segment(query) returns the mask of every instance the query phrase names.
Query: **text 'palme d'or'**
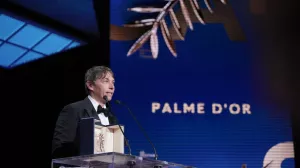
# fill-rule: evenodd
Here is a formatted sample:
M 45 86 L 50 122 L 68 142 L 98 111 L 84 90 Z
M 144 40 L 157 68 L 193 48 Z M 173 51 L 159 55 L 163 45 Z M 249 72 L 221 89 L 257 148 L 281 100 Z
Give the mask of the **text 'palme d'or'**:
M 166 102 L 162 103 L 158 102 L 152 102 L 151 107 L 151 108 L 152 113 L 159 113 L 180 114 L 189 114 L 187 113 L 196 114 L 203 114 L 207 113 L 205 103 L 200 102 L 196 103 L 181 103 L 183 104 L 175 103 L 170 103 Z M 235 103 L 227 104 L 229 103 L 222 103 L 224 104 L 216 103 L 212 103 L 211 105 L 211 109 L 210 109 L 212 114 L 217 114 L 228 113 L 228 112 L 233 115 L 242 114 L 246 115 L 250 115 L 252 114 L 251 109 L 251 105 L 246 103 L 239 104 Z

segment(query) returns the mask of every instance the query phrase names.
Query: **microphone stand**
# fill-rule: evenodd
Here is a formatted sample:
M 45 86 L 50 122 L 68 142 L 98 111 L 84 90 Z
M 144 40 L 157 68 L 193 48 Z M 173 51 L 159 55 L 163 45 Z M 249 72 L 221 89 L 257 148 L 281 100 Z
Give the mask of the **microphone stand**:
M 106 102 L 107 105 L 108 103 L 108 108 L 110 108 L 108 115 L 114 117 L 118 126 L 122 133 L 123 134 L 126 145 L 127 146 L 129 151 L 129 155 L 132 156 L 131 152 L 131 148 L 127 139 L 122 128 L 121 127 L 117 119 L 116 115 L 114 115 L 111 109 L 110 103 L 109 102 L 107 96 L 105 96 L 103 97 Z M 129 161 L 127 162 L 127 166 L 129 166 L 129 168 L 133 168 L 133 166 L 137 164 L 136 163 L 134 160 Z
M 131 115 L 132 117 L 135 121 L 139 127 L 146 138 L 151 145 L 154 151 L 155 155 L 155 160 L 159 159 L 158 158 L 158 157 L 155 146 L 154 145 L 151 141 L 149 137 L 147 136 L 146 132 L 143 128 L 139 123 L 138 121 L 130 109 L 127 105 L 118 100 L 116 100 L 115 103 L 121 105 L 125 106 Z

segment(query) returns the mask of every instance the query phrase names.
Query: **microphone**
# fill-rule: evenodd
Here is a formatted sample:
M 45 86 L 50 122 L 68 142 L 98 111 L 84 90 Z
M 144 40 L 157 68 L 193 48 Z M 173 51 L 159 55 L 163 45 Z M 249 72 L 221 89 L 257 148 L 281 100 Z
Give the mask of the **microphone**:
M 130 114 L 137 124 L 141 130 L 148 141 L 151 145 L 154 151 L 155 155 L 155 160 L 159 159 L 158 158 L 158 157 L 155 146 L 153 144 L 150 139 L 147 135 L 146 132 L 142 126 L 141 126 L 136 118 L 130 109 L 127 105 L 118 100 L 115 101 L 116 104 L 125 106 Z
M 118 125 L 120 130 L 121 130 L 122 134 L 123 134 L 126 145 L 127 146 L 129 151 L 129 155 L 133 155 L 131 153 L 131 148 L 127 139 L 124 133 L 124 132 L 121 127 L 119 123 L 118 122 L 118 120 L 117 122 L 117 126 Z M 111 107 L 108 100 L 107 96 L 105 96 L 107 95 L 103 96 L 103 98 L 106 102 L 106 103 L 110 109 L 111 109 Z M 109 111 L 109 116 L 114 116 L 116 119 L 117 120 L 117 119 L 115 115 L 113 114 L 112 110 L 109 110 L 110 112 Z

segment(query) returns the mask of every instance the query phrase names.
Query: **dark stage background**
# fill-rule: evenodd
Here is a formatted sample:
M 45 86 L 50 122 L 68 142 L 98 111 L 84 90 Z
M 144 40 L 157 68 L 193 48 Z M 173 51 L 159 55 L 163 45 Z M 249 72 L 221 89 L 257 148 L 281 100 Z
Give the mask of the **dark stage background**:
M 3 122 L 1 122 L 2 128 L 2 135 L 8 138 L 2 138 L 3 144 L 18 145 L 10 148 L 3 149 L 2 153 L 13 157 L 17 150 L 20 154 L 17 155 L 25 155 L 26 158 L 32 156 L 30 162 L 34 162 L 35 166 L 39 165 L 42 167 L 50 167 L 51 163 L 51 144 L 53 131 L 57 116 L 63 106 L 74 101 L 82 99 L 86 96 L 84 89 L 84 74 L 87 69 L 94 65 L 104 65 L 109 66 L 109 57 L 98 50 L 99 46 L 99 42 L 98 42 L 70 50 L 64 53 L 60 53 L 50 57 L 7 71 L 1 70 L 1 110 Z M 23 161 L 24 156 L 18 156 L 21 161 L 12 164 L 23 165 L 27 162 Z M 9 122 L 4 124 L 4 121 Z
M 102 49 L 99 41 L 93 43 L 41 60 L 10 70 L 1 69 L 0 73 L 1 113 L 2 117 L 1 127 L 2 153 L 9 157 L 6 164 L 15 166 L 24 165 L 30 162 L 41 167 L 50 167 L 50 158 L 52 134 L 56 118 L 58 113 L 65 104 L 85 98 L 83 78 L 84 72 L 90 67 L 96 65 L 110 65 L 109 54 L 105 54 L 103 47 Z M 291 22 L 288 20 L 297 20 L 297 15 L 295 15 L 293 6 L 283 6 L 290 4 L 274 1 L 268 9 L 268 13 L 262 18 L 259 18 L 261 25 L 257 25 L 257 32 L 261 37 L 261 54 L 257 58 L 263 67 L 269 78 L 265 79 L 268 84 L 268 89 L 272 90 L 269 95 L 266 95 L 265 99 L 272 99 L 274 103 L 284 106 L 289 106 L 288 111 L 291 115 L 291 119 L 293 126 L 293 137 L 296 142 L 299 138 L 299 94 L 299 75 L 300 69 L 298 65 L 297 57 L 299 54 L 298 47 L 299 27 L 296 26 L 296 22 Z M 299 146 L 295 142 L 296 154 L 297 158 L 299 154 Z M 279 6 L 282 12 L 278 12 Z

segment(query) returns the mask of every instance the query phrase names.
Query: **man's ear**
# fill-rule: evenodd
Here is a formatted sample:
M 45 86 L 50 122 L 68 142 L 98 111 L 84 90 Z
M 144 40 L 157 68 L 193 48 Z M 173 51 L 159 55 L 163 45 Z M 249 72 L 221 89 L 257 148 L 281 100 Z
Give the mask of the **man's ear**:
M 94 83 L 92 81 L 88 81 L 87 80 L 86 85 L 88 89 L 93 91 L 93 89 Z

